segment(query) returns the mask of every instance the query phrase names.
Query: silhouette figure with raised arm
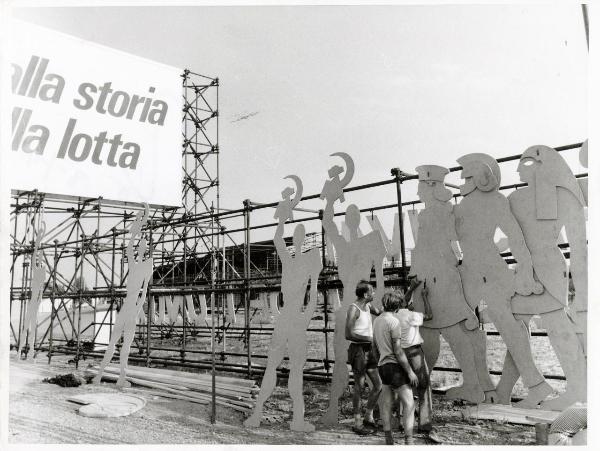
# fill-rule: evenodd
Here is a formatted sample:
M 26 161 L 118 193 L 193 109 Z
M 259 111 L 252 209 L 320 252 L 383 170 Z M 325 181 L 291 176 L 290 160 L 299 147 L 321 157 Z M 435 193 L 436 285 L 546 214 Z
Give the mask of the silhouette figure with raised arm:
M 373 231 L 361 237 L 357 236 L 361 218 L 359 209 L 356 205 L 352 204 L 347 207 L 345 215 L 345 222 L 349 230 L 349 241 L 342 236 L 333 220 L 334 214 L 333 206 L 337 200 L 344 201 L 343 188 L 348 185 L 354 175 L 354 163 L 350 156 L 342 152 L 331 154 L 340 157 L 346 162 L 346 170 L 342 179 L 338 177 L 344 172 L 342 167 L 335 165 L 328 172 L 330 179 L 326 181 L 321 194 L 321 198 L 326 200 L 322 223 L 327 237 L 333 243 L 337 257 L 338 276 L 343 285 L 343 298 L 340 306 L 335 312 L 334 349 L 335 362 L 333 372 L 329 403 L 327 410 L 320 421 L 327 425 L 334 425 L 338 423 L 338 417 L 339 399 L 347 386 L 349 378 L 347 359 L 349 344 L 345 336 L 345 329 L 348 309 L 354 300 L 355 289 L 360 280 L 370 280 L 372 268 L 375 268 L 376 282 L 377 286 L 373 304 L 374 309 L 380 307 L 384 291 L 383 264 L 386 253 L 386 249 L 380 231 Z
M 129 387 L 130 383 L 126 379 L 126 372 L 130 348 L 135 336 L 136 321 L 146 299 L 147 287 L 153 272 L 152 248 L 148 249 L 148 255 L 146 259 L 147 241 L 143 236 L 139 241 L 137 262 L 134 253 L 134 242 L 141 233 L 141 229 L 146 223 L 149 217 L 149 206 L 144 202 L 144 211 L 138 213 L 130 229 L 131 236 L 127 249 L 127 257 L 129 268 L 126 296 L 117 315 L 109 344 L 106 350 L 98 372 L 94 379 L 94 383 L 100 383 L 105 367 L 112 360 L 117 342 L 123 337 L 123 343 L 119 353 L 120 373 L 116 386 L 120 388 Z
M 306 331 L 316 307 L 318 278 L 322 265 L 319 249 L 314 248 L 303 254 L 302 247 L 305 236 L 305 227 L 301 224 L 297 225 L 293 233 L 294 256 L 290 255 L 283 238 L 284 224 L 288 219 L 293 220 L 293 209 L 300 201 L 303 189 L 301 180 L 294 175 L 286 176 L 296 182 L 295 199 L 289 199 L 294 190 L 288 187 L 282 193 L 283 200 L 279 203 L 274 216 L 279 222 L 273 240 L 282 265 L 281 286 L 283 297 L 283 308 L 279 311 L 275 306 L 274 317 L 274 329 L 270 343 L 267 364 L 260 390 L 253 413 L 243 424 L 247 427 L 259 427 L 264 403 L 270 397 L 275 386 L 277 377 L 276 370 L 284 358 L 286 350 L 289 356 L 290 368 L 288 386 L 293 405 L 293 415 L 290 429 L 303 432 L 312 432 L 316 428 L 304 419 L 303 371 L 307 356 L 307 336 Z M 302 312 L 305 296 L 308 283 L 310 283 L 309 302 Z

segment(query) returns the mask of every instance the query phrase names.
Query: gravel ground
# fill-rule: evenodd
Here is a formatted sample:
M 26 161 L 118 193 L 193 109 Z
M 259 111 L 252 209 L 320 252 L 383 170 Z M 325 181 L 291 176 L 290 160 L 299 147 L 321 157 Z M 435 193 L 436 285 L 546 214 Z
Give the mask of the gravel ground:
M 348 389 L 342 401 L 340 426 L 328 429 L 318 425 L 316 433 L 306 434 L 289 431 L 291 403 L 284 380 L 265 405 L 265 422 L 260 429 L 245 429 L 242 425 L 245 414 L 218 406 L 216 425 L 210 425 L 210 406 L 163 398 L 143 393 L 148 403 L 143 409 L 126 417 L 99 419 L 82 417 L 76 413 L 77 405 L 66 401 L 66 397 L 89 392 L 115 392 L 114 384 L 104 383 L 100 386 L 84 385 L 74 388 L 65 388 L 40 382 L 46 377 L 68 373 L 82 374 L 89 361 L 83 362 L 77 371 L 67 357 L 54 357 L 50 367 L 45 356 L 40 355 L 36 361 L 18 361 L 13 351 L 10 363 L 10 400 L 9 443 L 37 443 L 134 444 L 305 444 L 374 445 L 383 443 L 383 433 L 360 438 L 351 432 L 351 397 Z M 535 433 L 533 426 L 522 426 L 479 420 L 465 420 L 462 416 L 463 406 L 459 403 L 448 401 L 441 396 L 434 396 L 434 405 L 436 432 L 444 444 L 515 445 L 535 444 Z M 306 419 L 314 423 L 325 409 L 328 397 L 328 385 L 305 382 Z M 426 438 L 417 436 L 417 444 L 430 444 Z

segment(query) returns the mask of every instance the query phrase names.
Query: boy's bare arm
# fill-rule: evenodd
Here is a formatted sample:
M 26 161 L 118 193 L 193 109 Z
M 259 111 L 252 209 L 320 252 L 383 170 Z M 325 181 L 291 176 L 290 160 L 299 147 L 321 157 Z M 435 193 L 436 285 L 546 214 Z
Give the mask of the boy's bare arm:
M 414 291 L 422 282 L 415 277 L 411 279 L 410 285 L 407 291 L 404 295 L 404 297 L 406 301 L 410 301 L 412 294 Z
M 429 291 L 427 287 L 424 287 L 421 292 L 422 297 L 424 305 L 424 309 L 423 320 L 426 321 L 433 319 L 433 314 L 429 300 Z
M 370 302 L 369 305 L 370 313 L 375 316 L 379 316 L 383 311 L 380 309 L 376 307 L 374 307 Z

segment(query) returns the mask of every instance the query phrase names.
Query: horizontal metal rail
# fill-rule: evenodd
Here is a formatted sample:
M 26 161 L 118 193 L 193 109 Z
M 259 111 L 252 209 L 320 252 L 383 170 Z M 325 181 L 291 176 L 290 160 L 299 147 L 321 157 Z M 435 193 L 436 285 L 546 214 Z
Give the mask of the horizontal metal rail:
M 222 209 L 196 214 L 182 213 L 182 209 L 163 209 L 161 218 L 158 210 L 144 229 L 154 241 L 155 264 L 161 260 L 165 265 L 173 263 L 172 276 L 161 274 L 160 284 L 153 284 L 149 291 L 149 296 L 192 295 L 204 295 L 233 293 L 242 294 L 242 302 L 239 307 L 245 303 L 244 319 L 249 321 L 250 291 L 280 292 L 279 275 L 256 275 L 259 271 L 250 268 L 237 278 L 217 277 L 212 287 L 207 280 L 199 281 L 186 277 L 187 262 L 214 255 L 215 250 L 205 251 L 197 248 L 201 241 L 213 237 L 223 237 L 223 250 L 226 236 L 234 244 L 227 249 L 234 251 L 237 260 L 248 258 L 250 247 L 257 249 L 249 240 L 249 232 L 277 226 L 275 222 L 250 225 L 249 219 L 244 228 L 226 229 L 219 221 L 243 217 L 247 220 L 249 212 L 276 207 L 278 202 L 259 204 L 248 201 L 244 208 L 228 210 Z M 51 276 L 56 282 L 58 262 L 72 257 L 82 265 L 92 257 L 96 258 L 95 264 L 102 269 L 101 262 L 111 274 L 100 283 L 96 282 L 93 290 L 83 289 L 74 282 L 75 277 L 58 275 L 64 286 L 77 288 L 60 294 L 48 285 L 44 295 L 55 298 L 57 303 L 72 298 L 74 309 L 82 305 L 82 312 L 101 312 L 97 308 L 97 300 L 111 300 L 111 305 L 102 322 L 94 321 L 84 329 L 113 325 L 114 308 L 126 294 L 125 282 L 127 275 L 123 259 L 120 274 L 115 259 L 116 253 L 124 254 L 128 225 L 140 206 L 109 202 L 102 199 L 53 199 L 35 192 L 18 192 L 12 214 L 17 216 L 27 210 L 28 224 L 33 224 L 29 210 L 39 209 L 43 201 L 48 212 L 70 214 L 78 223 L 79 219 L 99 220 L 103 218 L 114 218 L 120 222 L 106 233 L 97 232 L 85 235 L 79 230 L 64 240 L 42 245 L 41 250 L 60 249 Z M 209 369 L 215 363 L 220 370 L 258 376 L 264 372 L 265 366 L 252 364 L 251 359 L 267 359 L 266 355 L 252 352 L 247 346 L 253 335 L 270 335 L 274 327 L 236 326 L 222 321 L 224 307 L 222 303 L 214 309 L 219 321 L 214 328 L 185 322 L 180 325 L 154 324 L 151 316 L 150 324 L 139 326 L 137 349 L 142 351 L 143 357 L 132 356 L 130 360 L 138 362 Z M 225 351 L 213 351 L 218 358 L 249 359 L 243 363 L 189 359 L 186 355 L 195 357 L 211 355 L 211 350 L 191 349 L 185 344 L 196 338 L 206 338 L 211 330 L 228 340 L 244 339 L 247 352 Z M 330 381 L 332 359 L 311 357 L 306 361 L 319 365 L 305 368 L 305 380 Z M 89 350 L 78 345 L 76 349 L 62 344 L 70 341 L 50 336 L 51 353 L 70 353 L 83 356 L 101 356 L 102 352 Z M 402 267 L 389 267 L 384 269 L 385 285 L 390 287 L 403 286 L 409 265 Z M 317 287 L 327 296 L 327 290 L 343 287 L 335 269 L 325 267 Z M 21 288 L 11 282 L 10 301 L 27 300 L 31 293 L 26 275 L 29 270 L 24 260 Z M 30 256 L 33 252 L 33 245 L 23 238 L 20 242 L 14 234 L 11 247 L 14 268 L 18 256 Z M 419 200 L 400 202 L 363 207 L 360 212 L 367 213 L 421 204 Z M 329 303 L 325 300 L 323 310 L 324 327 L 308 327 L 307 332 L 324 334 L 326 344 L 328 335 L 335 331 L 328 321 Z M 398 178 L 393 178 L 345 188 L 344 193 L 397 184 Z M 181 346 L 156 344 L 162 334 L 172 332 L 175 342 L 180 339 Z M 290 221 L 296 223 L 320 220 L 320 215 L 314 215 L 314 211 L 305 211 L 311 215 Z M 180 356 L 154 358 L 151 351 L 180 352 Z M 229 234 L 246 233 L 244 243 L 236 244 Z M 63 303 L 58 308 L 67 312 L 67 320 L 75 333 L 75 314 L 72 319 Z M 458 368 L 435 366 L 434 371 L 461 372 Z M 519 160 L 521 154 L 497 159 L 499 163 Z M 527 184 L 501 185 L 500 190 L 519 189 Z M 566 259 L 570 257 L 569 244 L 559 245 Z M 417 174 L 402 174 L 401 181 L 416 180 Z M 172 250 L 158 249 L 157 243 L 163 244 L 175 243 Z M 508 264 L 515 262 L 509 251 L 501 254 Z M 112 253 L 112 265 L 102 261 L 102 254 Z M 556 148 L 561 151 L 582 147 L 582 143 Z M 547 337 L 546 331 L 531 332 L 531 337 Z M 546 379 L 565 380 L 564 376 L 548 374 Z M 176 263 L 185 262 L 175 279 Z M 302 200 L 317 199 L 319 194 L 304 196 Z M 39 350 L 48 349 L 43 342 L 34 347 Z M 498 332 L 486 330 L 487 336 L 499 336 Z M 278 370 L 279 375 L 287 377 L 287 369 Z M 461 170 L 460 166 L 449 168 L 452 173 Z M 87 339 L 79 333 L 76 342 Z M 588 177 L 588 173 L 581 173 L 576 178 Z M 490 374 L 499 375 L 500 371 L 492 370 Z M 335 216 L 343 216 L 345 212 L 337 212 Z M 154 312 L 154 303 L 147 311 Z M 111 211 L 106 209 L 114 208 L 120 211 Z

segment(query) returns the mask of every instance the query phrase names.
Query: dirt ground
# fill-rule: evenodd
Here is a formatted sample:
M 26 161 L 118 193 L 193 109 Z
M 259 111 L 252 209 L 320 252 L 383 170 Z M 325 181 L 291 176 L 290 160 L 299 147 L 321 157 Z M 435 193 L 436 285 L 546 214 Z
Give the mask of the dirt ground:
M 75 370 L 74 364 L 68 362 L 68 357 L 53 357 L 52 364 L 48 365 L 45 355 L 40 355 L 36 360 L 18 361 L 13 351 L 10 363 L 9 443 L 26 443 L 151 444 L 169 443 L 176 444 L 298 444 L 374 445 L 383 443 L 383 433 L 360 438 L 351 431 L 351 397 L 348 389 L 342 401 L 340 426 L 333 428 L 326 428 L 317 424 L 317 432 L 310 434 L 291 432 L 288 424 L 291 414 L 291 402 L 283 380 L 265 405 L 265 421 L 259 429 L 246 429 L 242 425 L 245 414 L 217 406 L 217 424 L 210 424 L 210 406 L 153 396 L 146 393 L 147 405 L 141 410 L 126 417 L 99 419 L 83 417 L 76 413 L 77 405 L 67 401 L 67 397 L 82 393 L 115 391 L 114 384 L 104 383 L 100 386 L 84 385 L 74 388 L 65 388 L 41 382 L 45 377 L 73 372 L 81 375 L 90 361 L 81 362 L 79 370 Z M 445 400 L 443 396 L 434 396 L 434 405 L 436 432 L 444 444 L 508 445 L 527 445 L 535 443 L 534 427 L 478 420 L 465 420 L 462 416 L 463 407 L 458 403 Z M 327 406 L 328 385 L 305 381 L 306 419 L 315 423 Z M 417 436 L 417 444 L 432 444 L 425 437 Z M 132 389 L 132 393 L 142 393 Z

